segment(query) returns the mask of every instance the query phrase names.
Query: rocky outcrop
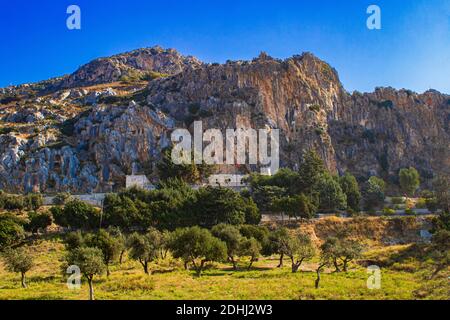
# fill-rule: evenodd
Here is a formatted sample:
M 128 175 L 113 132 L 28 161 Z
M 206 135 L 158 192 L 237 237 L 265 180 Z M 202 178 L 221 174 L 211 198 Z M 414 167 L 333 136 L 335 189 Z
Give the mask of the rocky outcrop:
M 85 86 L 90 86 L 98 84 L 115 82 L 125 76 L 130 76 L 150 71 L 167 75 L 173 75 L 181 72 L 188 67 L 197 66 L 201 64 L 196 58 L 189 56 L 187 57 L 183 56 L 175 50 L 171 49 L 164 50 L 160 47 L 156 46 L 151 48 L 139 49 L 134 51 L 105 58 L 99 58 L 81 67 L 75 72 L 60 82 L 57 87 L 62 88 L 71 88 Z
M 56 124 L 46 124 L 47 129 L 36 135 L 0 135 L 0 187 L 13 191 L 49 191 L 106 192 L 124 187 L 126 174 L 146 174 L 151 177 L 162 150 L 170 144 L 170 134 L 174 128 L 191 128 L 194 120 L 202 120 L 204 130 L 210 128 L 224 129 L 243 127 L 280 129 L 281 165 L 296 169 L 305 150 L 316 149 L 331 171 L 342 173 L 349 170 L 362 180 L 375 174 L 394 182 L 400 168 L 414 166 L 419 170 L 425 181 L 434 175 L 450 171 L 450 96 L 433 91 L 418 94 L 410 91 L 381 88 L 372 93 L 347 93 L 341 85 L 337 72 L 325 62 L 308 53 L 283 60 L 274 59 L 263 53 L 252 61 L 238 61 L 221 64 L 203 64 L 192 58 L 185 58 L 171 50 L 152 48 L 98 60 L 83 67 L 70 77 L 62 80 L 65 87 L 80 86 L 115 81 L 128 68 L 166 73 L 172 75 L 152 80 L 145 89 L 136 92 L 134 87 L 113 87 L 108 84 L 102 89 L 82 89 L 62 90 L 34 101 L 29 109 L 9 107 L 3 111 L 3 119 L 14 118 L 13 113 L 28 115 L 27 110 L 44 113 L 49 99 L 55 102 L 52 112 L 67 117 L 73 106 L 81 106 L 78 115 L 64 122 L 56 120 Z M 253 167 L 236 168 L 221 168 L 224 172 L 257 170 Z M 62 127 L 61 135 L 50 134 L 48 130 Z M 111 99 L 101 99 L 102 95 Z

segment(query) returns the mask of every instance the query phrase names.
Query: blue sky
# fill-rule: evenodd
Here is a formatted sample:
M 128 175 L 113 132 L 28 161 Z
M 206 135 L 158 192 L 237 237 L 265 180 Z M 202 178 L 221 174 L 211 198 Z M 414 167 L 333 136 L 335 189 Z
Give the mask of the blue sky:
M 262 1 L 128 0 L 124 1 L 82 0 L 1 0 L 0 9 L 1 50 L 0 55 L 0 87 L 27 82 L 32 82 L 73 72 L 80 66 L 95 58 L 158 44 L 164 47 L 176 48 L 184 54 L 191 54 L 206 62 L 223 62 L 229 59 L 251 59 L 263 51 L 277 58 L 285 58 L 308 50 L 328 62 L 338 70 L 342 82 L 347 90 L 371 91 L 378 86 L 392 86 L 396 88 L 406 88 L 421 92 L 431 88 L 450 94 L 450 0 L 330 0 Z M 382 29 L 373 31 L 366 29 L 366 9 L 371 4 L 379 5 L 382 11 Z M 82 30 L 68 30 L 66 26 L 66 8 L 72 4 L 80 5 L 82 15 Z

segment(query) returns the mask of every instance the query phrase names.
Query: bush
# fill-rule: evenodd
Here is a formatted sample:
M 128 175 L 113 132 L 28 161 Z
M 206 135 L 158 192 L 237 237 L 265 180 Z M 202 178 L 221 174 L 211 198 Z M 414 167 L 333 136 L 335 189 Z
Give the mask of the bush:
M 439 209 L 439 204 L 437 198 L 433 197 L 433 198 L 426 199 L 426 206 L 429 211 L 434 213 L 435 212 Z
M 405 198 L 401 197 L 393 197 L 391 200 L 392 204 L 405 204 L 406 201 Z
M 53 217 L 51 213 L 46 211 L 46 212 L 39 213 L 35 212 L 31 212 L 28 214 L 29 222 L 29 223 L 25 225 L 26 230 L 35 233 L 40 229 L 45 229 L 53 223 Z
M 20 220 L 16 217 L 9 215 L 0 215 L 0 249 L 10 246 L 16 243 L 25 237 L 24 230 Z
M 422 198 L 420 198 L 417 203 L 416 202 L 415 208 L 420 209 L 426 209 L 427 207 L 427 203 L 426 199 Z
M 54 205 L 65 205 L 71 198 L 71 197 L 70 193 L 68 193 L 62 192 L 64 193 L 59 193 L 54 197 L 53 202 Z
M 415 215 L 415 213 L 413 209 L 409 208 L 405 209 L 405 214 L 408 215 Z
M 395 215 L 396 213 L 397 212 L 393 209 L 389 208 L 385 208 L 384 210 L 383 208 L 383 214 L 389 216 Z
M 56 223 L 63 227 L 70 227 L 78 229 L 93 229 L 99 226 L 100 220 L 100 214 L 98 210 L 92 206 L 86 203 L 76 199 L 69 201 L 63 208 L 57 207 L 53 207 L 51 210 Z
M 24 197 L 25 207 L 29 210 L 38 210 L 43 204 L 43 198 L 41 194 L 29 194 Z

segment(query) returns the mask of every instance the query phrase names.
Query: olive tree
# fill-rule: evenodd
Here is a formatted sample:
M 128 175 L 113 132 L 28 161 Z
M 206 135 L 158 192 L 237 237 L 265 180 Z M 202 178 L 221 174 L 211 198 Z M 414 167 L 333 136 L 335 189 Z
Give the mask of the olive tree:
M 183 259 L 185 263 L 191 263 L 194 267 L 196 274 L 200 277 L 203 270 L 204 270 L 206 262 L 217 261 L 222 261 L 226 259 L 227 255 L 227 248 L 225 243 L 217 238 L 214 237 L 209 230 L 195 226 L 189 228 L 176 230 L 171 241 L 170 247 L 174 257 Z
M 97 233 L 89 235 L 85 241 L 86 245 L 89 247 L 96 247 L 102 251 L 104 263 L 105 263 L 107 276 L 109 276 L 110 272 L 109 267 L 112 262 L 118 258 L 122 247 L 119 239 L 114 237 L 104 229 L 100 229 Z
M 450 230 L 441 229 L 434 234 L 432 240 L 431 251 L 431 255 L 434 266 L 434 270 L 431 278 L 435 278 L 439 272 L 446 269 L 450 264 Z
M 241 245 L 243 238 L 238 228 L 232 225 L 220 224 L 212 228 L 212 234 L 217 238 L 221 240 L 226 243 L 227 249 L 227 253 L 228 259 L 232 264 L 234 270 L 237 270 L 237 262 L 235 258 L 240 253 Z
M 258 258 L 260 254 L 262 248 L 260 243 L 254 238 L 249 238 L 251 239 L 244 238 L 240 243 L 239 248 L 239 252 L 240 256 L 248 256 L 249 258 L 249 264 L 246 270 L 250 270 L 253 264 Z
M 268 236 L 268 244 L 263 252 L 268 255 L 275 254 L 280 254 L 278 268 L 282 268 L 283 266 L 283 261 L 285 253 L 285 250 L 283 250 L 285 243 L 289 241 L 290 236 L 288 230 L 285 228 L 280 228 L 276 230 L 271 232 Z
M 139 261 L 143 268 L 145 274 L 150 274 L 149 267 L 149 263 L 155 260 L 159 257 L 160 250 L 162 242 L 162 237 L 161 233 L 157 230 L 152 228 L 147 233 L 143 235 L 136 233 L 132 234 L 128 239 L 127 243 L 129 250 L 129 256 L 133 259 Z
M 330 237 L 326 239 L 321 248 L 324 253 L 329 259 L 335 267 L 335 272 L 340 272 L 341 265 L 344 272 L 348 272 L 348 264 L 352 261 L 358 258 L 362 255 L 363 250 L 363 246 L 359 242 L 355 240 L 351 240 L 345 237 L 345 235 L 339 235 L 335 237 Z
M 281 251 L 287 256 L 291 259 L 291 267 L 293 273 L 297 272 L 304 261 L 312 259 L 315 255 L 315 247 L 312 242 L 310 237 L 304 234 L 297 234 L 299 235 L 289 237 L 281 242 Z
M 21 284 L 23 288 L 27 288 L 26 281 L 26 274 L 33 266 L 33 257 L 27 252 L 22 248 L 18 249 L 10 249 L 6 250 L 3 254 L 4 261 L 6 268 L 8 271 L 21 274 Z
M 35 233 L 40 229 L 44 230 L 45 229 L 53 223 L 53 218 L 51 213 L 47 211 L 46 212 L 38 213 L 34 211 L 28 214 L 29 222 L 29 223 L 25 225 L 26 230 Z
M 80 247 L 69 252 L 65 258 L 67 266 L 73 265 L 78 266 L 81 272 L 87 279 L 89 286 L 89 300 L 95 300 L 94 296 L 93 279 L 95 275 L 102 275 L 106 268 L 103 258 L 103 254 L 101 250 L 97 248 L 84 247 Z

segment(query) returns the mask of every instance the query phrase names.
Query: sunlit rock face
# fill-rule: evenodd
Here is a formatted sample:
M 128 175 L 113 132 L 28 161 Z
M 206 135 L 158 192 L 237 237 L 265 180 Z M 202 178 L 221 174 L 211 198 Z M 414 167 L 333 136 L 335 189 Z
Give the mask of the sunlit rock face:
M 339 173 L 349 171 L 362 179 L 375 174 L 394 181 L 400 168 L 415 166 L 426 180 L 437 174 L 450 171 L 450 96 L 433 91 L 419 94 L 410 91 L 381 88 L 372 93 L 347 93 L 342 86 L 336 71 L 326 63 L 308 53 L 283 60 L 276 60 L 263 53 L 252 61 L 238 61 L 221 64 L 205 64 L 192 57 L 185 57 L 174 51 L 154 47 L 95 61 L 81 68 L 72 75 L 51 82 L 50 86 L 55 89 L 50 98 L 44 96 L 32 101 L 33 107 L 22 108 L 12 105 L 0 112 L 2 118 L 27 123 L 28 116 L 40 133 L 33 134 L 33 129 L 22 129 L 30 132 L 0 134 L 0 187 L 11 191 L 48 192 L 53 191 L 101 192 L 117 190 L 125 186 L 125 176 L 132 174 L 146 174 L 151 180 L 155 178 L 155 164 L 160 159 L 162 150 L 170 145 L 171 133 L 175 128 L 186 128 L 193 132 L 193 121 L 202 121 L 204 130 L 211 128 L 221 129 L 252 128 L 256 129 L 275 128 L 280 129 L 280 150 L 281 166 L 296 169 L 305 150 L 315 149 L 332 172 Z M 93 89 L 85 86 L 115 82 L 124 74 L 125 70 L 144 70 L 165 73 L 164 77 L 152 80 L 145 86 L 118 86 L 111 84 L 111 88 Z M 258 170 L 258 166 L 220 166 L 223 173 L 242 173 Z M 39 115 L 51 110 L 54 122 L 44 124 Z M 60 134 L 57 128 L 66 122 L 71 119 L 70 133 Z M 85 99 L 100 91 L 100 95 L 85 108 Z M 21 87 L 13 90 L 30 91 L 29 87 Z M 85 111 L 75 113 L 75 107 Z

